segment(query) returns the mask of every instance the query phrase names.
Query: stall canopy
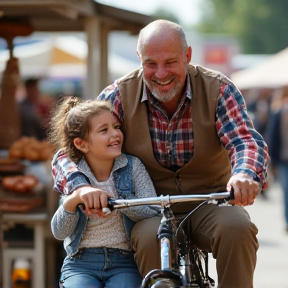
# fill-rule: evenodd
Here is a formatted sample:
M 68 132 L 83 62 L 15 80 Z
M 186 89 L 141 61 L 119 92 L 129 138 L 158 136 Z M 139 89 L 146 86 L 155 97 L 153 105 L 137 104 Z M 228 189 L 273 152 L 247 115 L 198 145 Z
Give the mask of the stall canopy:
M 0 0 L 0 23 L 12 23 L 23 24 L 31 26 L 32 30 L 36 32 L 83 32 L 86 34 L 88 50 L 87 53 L 87 61 L 86 72 L 87 78 L 84 90 L 86 91 L 84 98 L 91 98 L 99 93 L 104 87 L 110 83 L 108 67 L 108 34 L 112 31 L 126 31 L 132 34 L 138 34 L 141 29 L 154 19 L 149 16 L 101 4 L 96 1 L 90 0 Z
M 230 75 L 231 79 L 239 89 L 265 88 L 276 88 L 288 85 L 288 46 L 287 48 L 268 58 L 259 64 L 246 69 L 241 70 L 234 73 Z
M 87 18 L 96 16 L 100 18 L 102 23 L 110 30 L 122 30 L 129 31 L 134 34 L 137 34 L 141 28 L 150 22 L 153 19 L 149 16 L 101 4 L 96 1 L 90 0 L 0 0 L 0 16 L 1 21 L 15 21 L 28 23 L 33 27 L 35 31 L 85 31 L 85 22 Z
M 81 80 L 85 80 L 87 76 L 86 73 L 86 61 L 88 48 L 85 40 L 81 39 L 75 35 L 56 35 L 58 36 L 43 38 L 36 38 L 32 41 L 23 43 L 14 47 L 14 56 L 19 59 L 20 73 L 22 79 L 33 78 L 66 79 L 71 78 Z M 131 71 L 139 68 L 139 61 L 136 62 L 122 56 L 112 51 L 109 54 L 108 68 L 111 81 L 124 75 Z M 0 75 L 4 71 L 6 63 L 9 58 L 9 54 L 8 50 L 0 51 Z M 120 41 L 123 39 L 119 37 Z

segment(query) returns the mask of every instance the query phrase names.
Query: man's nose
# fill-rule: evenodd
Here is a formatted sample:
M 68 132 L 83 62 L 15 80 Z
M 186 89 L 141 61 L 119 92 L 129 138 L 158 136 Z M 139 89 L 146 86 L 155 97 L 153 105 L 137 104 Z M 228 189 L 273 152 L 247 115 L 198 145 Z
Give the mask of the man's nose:
M 155 76 L 159 78 L 160 79 L 162 79 L 166 77 L 168 73 L 166 68 L 165 65 L 161 65 L 161 64 L 157 66 L 157 70 L 155 74 Z

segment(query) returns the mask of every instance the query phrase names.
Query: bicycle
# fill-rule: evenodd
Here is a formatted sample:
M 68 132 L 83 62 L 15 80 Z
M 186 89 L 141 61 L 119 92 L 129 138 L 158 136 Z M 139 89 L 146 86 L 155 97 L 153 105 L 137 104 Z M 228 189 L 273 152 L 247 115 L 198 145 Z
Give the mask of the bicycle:
M 183 228 L 184 222 L 198 209 L 203 205 L 211 203 L 219 205 L 226 205 L 230 199 L 233 199 L 233 193 L 229 192 L 220 192 L 200 195 L 163 196 L 132 199 L 108 199 L 110 209 L 119 209 L 133 206 L 148 205 L 161 205 L 161 220 L 157 235 L 161 246 L 161 269 L 155 269 L 149 272 L 144 278 L 142 282 L 141 288 L 184 288 L 188 287 L 201 288 L 209 288 L 215 286 L 215 282 L 208 274 L 208 252 L 200 250 L 189 242 Z M 191 201 L 203 201 L 185 216 L 177 226 L 174 215 L 170 206 L 175 203 L 186 202 Z

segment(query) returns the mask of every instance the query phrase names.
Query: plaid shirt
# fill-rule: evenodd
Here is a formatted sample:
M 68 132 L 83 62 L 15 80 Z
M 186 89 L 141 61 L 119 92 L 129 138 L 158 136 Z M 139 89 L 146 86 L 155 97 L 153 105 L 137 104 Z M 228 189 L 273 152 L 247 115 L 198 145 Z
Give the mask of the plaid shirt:
M 233 174 L 240 172 L 245 172 L 261 183 L 264 190 L 267 185 L 267 166 L 269 161 L 268 148 L 262 137 L 255 129 L 247 113 L 245 102 L 243 97 L 237 88 L 231 83 L 229 84 L 222 84 L 218 99 L 218 105 L 215 117 L 216 120 L 215 125 L 220 141 L 224 148 L 228 150 Z M 171 119 L 168 118 L 164 110 L 145 85 L 144 87 L 141 101 L 147 101 L 148 105 L 148 113 L 151 139 L 155 158 L 161 165 L 167 168 L 181 167 L 190 161 L 194 154 L 194 140 L 192 115 L 190 107 L 190 102 L 193 97 L 189 77 L 187 77 L 187 82 L 186 89 L 177 110 Z M 117 79 L 113 84 L 104 89 L 97 99 L 108 100 L 113 104 L 115 116 L 124 128 L 124 115 L 119 88 L 119 83 Z M 58 170 L 67 171 L 75 170 L 72 163 L 68 165 L 65 159 L 61 158 L 57 162 L 58 168 L 54 166 L 54 175 Z M 67 182 L 63 173 L 63 183 Z

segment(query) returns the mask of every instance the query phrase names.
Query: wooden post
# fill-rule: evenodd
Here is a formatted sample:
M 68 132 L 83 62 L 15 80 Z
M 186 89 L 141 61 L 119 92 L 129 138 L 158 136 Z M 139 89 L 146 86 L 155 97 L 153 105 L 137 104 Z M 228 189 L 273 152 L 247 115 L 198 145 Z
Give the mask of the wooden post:
M 6 68 L 3 74 L 1 83 L 0 102 L 0 149 L 9 149 L 9 148 L 13 142 L 21 137 L 21 124 L 20 117 L 16 100 L 16 89 L 19 84 L 20 80 L 18 63 L 18 59 L 13 57 L 7 61 Z

